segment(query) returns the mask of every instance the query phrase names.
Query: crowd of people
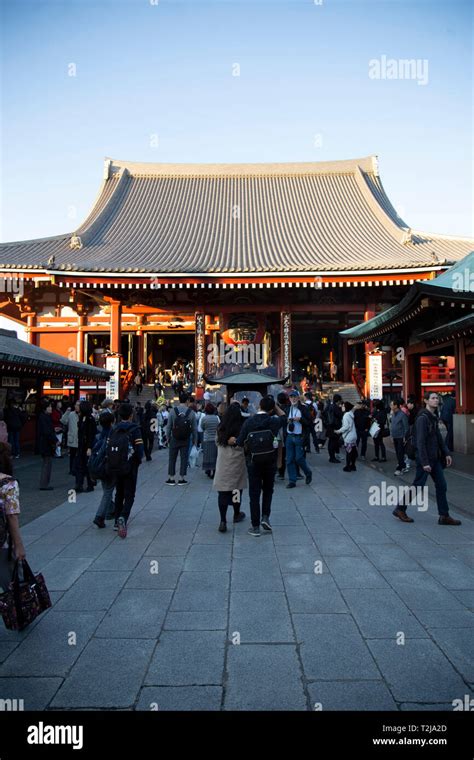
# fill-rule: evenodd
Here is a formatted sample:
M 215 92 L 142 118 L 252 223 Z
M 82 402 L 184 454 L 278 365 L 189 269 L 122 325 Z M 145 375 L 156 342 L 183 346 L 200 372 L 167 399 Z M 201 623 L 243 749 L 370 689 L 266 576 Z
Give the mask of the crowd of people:
M 286 488 L 293 490 L 301 479 L 308 485 L 313 481 L 313 472 L 306 460 L 312 446 L 318 454 L 327 446 L 329 463 L 345 465 L 341 469 L 347 473 L 357 472 L 356 461 L 366 459 L 369 438 L 373 439 L 375 455 L 371 462 L 387 462 L 387 452 L 384 441 L 391 436 L 395 453 L 395 475 L 409 472 L 412 460 L 417 464 L 413 486 L 405 491 L 392 515 L 406 523 L 414 522 L 407 512 L 411 501 L 430 476 L 434 480 L 440 525 L 461 525 L 449 513 L 444 469 L 452 465 L 452 416 L 455 406 L 449 399 L 440 415 L 438 393 L 425 391 L 423 408 L 419 408 L 414 398 L 392 400 L 388 410 L 382 400 L 372 404 L 363 400 L 353 406 L 336 394 L 326 402 L 292 388 L 278 394 L 276 399 L 270 395 L 262 397 L 257 410 L 246 398 L 229 403 L 212 404 L 209 392 L 201 402 L 182 391 L 176 404 L 167 404 L 163 398 L 145 403 L 105 399 L 100 406 L 83 400 L 74 402 L 43 399 L 37 427 L 37 449 L 42 457 L 40 490 L 49 490 L 53 459 L 67 446 L 69 454 L 69 472 L 75 479 L 75 493 L 91 492 L 101 483 L 102 495 L 93 522 L 101 530 L 110 519 L 121 538 L 127 537 L 129 519 L 134 502 L 139 468 L 143 459 L 151 461 L 154 448 L 168 449 L 168 486 L 185 486 L 189 466 L 200 466 L 217 493 L 220 532 L 227 532 L 227 509 L 231 506 L 233 523 L 239 523 L 247 517 L 242 508 L 243 492 L 248 489 L 250 516 L 249 534 L 255 537 L 272 532 L 271 511 L 275 480 L 287 480 Z M 14 438 L 9 442 L 0 439 L 0 503 L 8 524 L 14 555 L 22 559 L 25 554 L 18 523 L 19 505 L 18 483 L 13 474 L 13 457 L 17 457 Z M 7 425 L 19 425 L 14 414 L 7 414 Z M 445 421 L 446 435 L 444 439 L 439 427 L 440 416 Z M 179 477 L 175 479 L 179 455 Z M 6 570 L 3 562 L 0 574 Z M 340 456 L 345 451 L 345 462 Z

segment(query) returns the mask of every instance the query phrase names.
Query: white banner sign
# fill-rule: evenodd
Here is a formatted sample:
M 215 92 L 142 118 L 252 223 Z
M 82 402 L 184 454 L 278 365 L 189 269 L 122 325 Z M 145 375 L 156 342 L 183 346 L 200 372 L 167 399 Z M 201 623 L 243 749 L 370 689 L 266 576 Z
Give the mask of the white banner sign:
M 382 362 L 382 354 L 369 354 L 369 396 L 371 400 L 377 400 L 382 399 L 383 393 Z
M 114 372 L 106 382 L 106 398 L 118 399 L 120 395 L 119 391 L 120 387 L 120 357 L 108 356 L 106 359 L 106 370 Z

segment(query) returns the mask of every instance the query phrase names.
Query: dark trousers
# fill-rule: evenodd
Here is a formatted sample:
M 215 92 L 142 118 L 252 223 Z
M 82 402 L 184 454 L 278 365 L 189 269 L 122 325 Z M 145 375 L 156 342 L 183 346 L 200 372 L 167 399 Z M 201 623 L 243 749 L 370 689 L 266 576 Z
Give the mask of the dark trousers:
M 180 477 L 184 478 L 186 474 L 188 464 L 189 444 L 189 439 L 185 441 L 177 441 L 171 438 L 169 445 L 169 469 L 168 473 L 170 478 L 175 477 L 175 472 L 178 453 L 180 454 Z
M 122 516 L 127 523 L 133 505 L 136 491 L 137 478 L 138 472 L 138 465 L 133 462 L 131 472 L 126 475 L 117 477 L 116 481 L 115 504 L 115 522 Z
M 242 494 L 242 490 L 236 491 L 218 491 L 218 504 L 221 521 L 226 522 L 227 509 L 229 505 L 233 505 L 234 517 L 237 517 L 240 511 Z
M 278 469 L 278 473 L 281 477 L 285 477 L 286 461 L 286 446 L 282 446 L 281 461 L 281 465 Z
M 350 450 L 350 452 L 346 451 L 346 467 L 355 469 L 355 465 L 358 454 L 357 447 L 355 446 Z
M 79 450 L 78 449 L 75 461 L 75 471 L 76 481 L 75 485 L 76 489 L 83 488 L 84 478 L 85 476 L 87 480 L 87 485 L 89 488 L 93 487 L 93 482 L 89 475 L 88 466 L 88 458 L 87 453 Z
M 314 425 L 313 424 L 310 430 L 310 434 L 313 442 L 314 448 L 316 452 L 319 452 L 319 443 Z M 312 452 L 311 451 L 310 439 L 309 436 L 308 436 L 306 441 L 305 450 L 308 453 Z
M 339 436 L 333 432 L 331 432 L 328 437 L 328 449 L 329 459 L 331 460 L 335 459 L 336 454 L 339 454 L 339 450 L 340 446 L 339 441 Z
M 421 463 L 417 458 L 416 463 L 416 471 L 415 478 L 412 485 L 419 489 L 424 487 L 430 474 L 435 484 L 436 498 L 439 516 L 447 516 L 449 513 L 449 507 L 446 494 L 447 492 L 447 485 L 443 469 L 439 461 L 431 465 L 431 473 L 426 472 Z M 410 503 L 410 498 L 405 497 L 402 504 L 398 508 L 405 511 Z
M 362 458 L 366 456 L 368 436 L 368 431 L 364 430 L 363 431 L 359 431 L 357 434 L 357 446 L 359 446 L 360 441 L 361 443 L 361 450 L 360 454 Z
M 261 516 L 269 517 L 271 513 L 271 505 L 276 468 L 276 462 L 272 463 L 257 463 L 247 463 L 248 476 L 249 480 L 249 495 L 252 527 L 260 527 Z M 262 496 L 262 503 L 260 508 L 260 496 Z
M 405 468 L 405 455 L 403 438 L 393 438 L 394 448 L 395 446 L 395 451 L 397 459 L 397 469 L 401 470 Z
M 13 431 L 8 433 L 8 441 L 11 447 L 12 451 L 12 456 L 15 457 L 20 455 L 20 431 Z
M 386 459 L 386 450 L 381 433 L 374 438 L 375 458 L 381 458 Z
M 453 420 L 452 418 L 449 422 L 445 422 L 445 423 L 447 430 L 447 434 L 445 439 L 445 443 L 449 450 L 452 452 L 454 451 L 453 434 Z
M 74 475 L 76 474 L 75 467 L 75 462 L 77 454 L 77 448 L 75 447 L 69 447 L 69 474 Z
M 154 433 L 146 432 L 142 431 L 143 437 L 144 451 L 146 459 L 149 460 L 151 459 L 151 454 L 153 450 L 154 440 Z
M 52 464 L 52 456 L 46 456 L 42 455 L 42 465 L 40 477 L 40 488 L 45 488 L 49 486 L 51 476 Z

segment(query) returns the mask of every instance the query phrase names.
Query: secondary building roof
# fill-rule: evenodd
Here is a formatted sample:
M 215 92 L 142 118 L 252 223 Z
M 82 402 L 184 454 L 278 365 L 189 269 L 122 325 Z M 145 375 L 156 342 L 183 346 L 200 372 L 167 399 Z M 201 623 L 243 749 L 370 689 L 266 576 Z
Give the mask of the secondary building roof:
M 341 336 L 347 339 L 352 343 L 375 340 L 388 333 L 401 324 L 408 321 L 421 311 L 422 305 L 420 303 L 424 297 L 431 297 L 437 299 L 441 307 L 448 304 L 474 308 L 474 251 L 433 280 L 415 282 L 399 303 L 374 317 L 353 327 L 340 332 Z
M 422 270 L 457 261 L 473 249 L 471 240 L 412 231 L 397 214 L 384 191 L 378 172 L 376 157 L 316 163 L 250 164 L 148 164 L 106 159 L 101 189 L 91 212 L 80 228 L 63 235 L 0 245 L 0 268 L 46 271 L 50 274 L 108 274 L 141 273 L 154 275 L 166 274 L 178 276 L 215 274 L 306 273 L 401 271 Z
M 0 370 L 16 372 L 20 369 L 27 370 L 32 374 L 43 376 L 47 378 L 56 377 L 61 377 L 70 379 L 79 378 L 86 380 L 108 380 L 112 372 L 80 362 L 71 360 L 18 339 L 15 331 L 0 329 Z

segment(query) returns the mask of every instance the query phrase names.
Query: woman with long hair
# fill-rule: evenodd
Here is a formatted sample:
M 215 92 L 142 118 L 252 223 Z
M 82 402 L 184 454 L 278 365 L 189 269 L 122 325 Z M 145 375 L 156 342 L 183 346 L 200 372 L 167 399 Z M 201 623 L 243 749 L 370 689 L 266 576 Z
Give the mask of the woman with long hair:
M 232 402 L 226 411 L 217 429 L 217 461 L 213 485 L 213 489 L 218 491 L 218 504 L 220 515 L 219 532 L 227 532 L 227 523 L 226 519 L 228 506 L 232 504 L 234 511 L 233 523 L 237 523 L 245 519 L 245 513 L 240 510 L 242 494 L 242 490 L 247 487 L 247 471 L 244 452 L 242 448 L 237 448 L 233 446 L 245 420 L 241 413 L 239 402 Z
M 18 481 L 13 476 L 12 457 L 11 448 L 8 443 L 0 442 L 0 507 L 4 513 L 10 541 L 0 548 L 0 585 L 5 591 L 11 579 L 13 567 L 13 559 L 22 560 L 27 557 L 21 536 L 18 517 L 20 513 Z M 13 554 L 11 558 L 10 543 Z
M 348 472 L 356 471 L 356 467 L 355 463 L 358 455 L 357 448 L 357 432 L 354 419 L 354 407 L 351 403 L 346 401 L 344 404 L 344 412 L 341 428 L 335 431 L 335 434 L 342 435 L 346 452 L 346 465 L 343 469 L 343 471 Z

